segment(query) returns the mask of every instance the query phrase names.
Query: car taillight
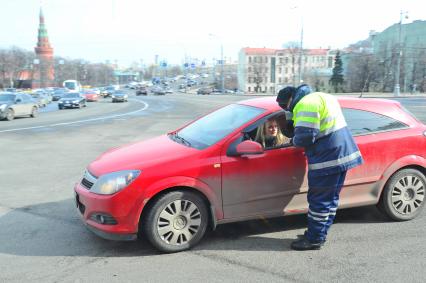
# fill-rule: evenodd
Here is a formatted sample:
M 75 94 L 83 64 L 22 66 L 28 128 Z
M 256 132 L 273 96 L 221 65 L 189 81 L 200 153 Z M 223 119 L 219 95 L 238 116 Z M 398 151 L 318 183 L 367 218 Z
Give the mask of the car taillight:
M 423 135 L 426 136 L 426 131 L 425 132 L 424 130 Z

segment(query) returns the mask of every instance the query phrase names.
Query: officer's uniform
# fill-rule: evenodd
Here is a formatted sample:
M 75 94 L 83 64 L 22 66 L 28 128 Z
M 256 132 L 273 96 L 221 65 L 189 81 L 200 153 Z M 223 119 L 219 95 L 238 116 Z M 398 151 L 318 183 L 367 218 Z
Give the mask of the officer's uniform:
M 290 105 L 290 111 L 293 112 L 294 132 L 293 145 L 304 148 L 308 163 L 308 183 L 309 187 L 308 194 L 309 209 L 308 214 L 308 230 L 305 236 L 312 243 L 324 243 L 329 228 L 334 220 L 338 206 L 339 194 L 344 182 L 347 170 L 363 163 L 362 156 L 347 126 L 337 99 L 331 95 L 318 92 L 310 93 L 310 87 L 303 86 L 298 88 Z

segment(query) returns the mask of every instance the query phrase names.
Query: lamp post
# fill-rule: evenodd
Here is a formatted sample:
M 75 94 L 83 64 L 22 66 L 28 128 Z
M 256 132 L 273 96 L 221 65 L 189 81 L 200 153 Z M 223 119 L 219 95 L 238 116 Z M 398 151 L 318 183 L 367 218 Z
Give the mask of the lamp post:
M 398 48 L 397 61 L 395 74 L 395 78 L 394 95 L 396 97 L 400 95 L 400 86 L 399 82 L 400 78 L 400 68 L 402 52 L 401 43 L 401 33 L 403 16 L 404 14 L 407 19 L 408 17 L 406 10 L 404 13 L 401 9 L 400 14 L 400 20 L 398 26 Z
M 209 36 L 218 38 L 220 41 L 220 47 L 221 57 L 220 61 L 221 67 L 221 93 L 223 94 L 225 93 L 225 89 L 224 72 L 224 62 L 223 45 L 222 40 L 220 40 L 220 39 L 217 35 L 213 34 L 210 33 Z

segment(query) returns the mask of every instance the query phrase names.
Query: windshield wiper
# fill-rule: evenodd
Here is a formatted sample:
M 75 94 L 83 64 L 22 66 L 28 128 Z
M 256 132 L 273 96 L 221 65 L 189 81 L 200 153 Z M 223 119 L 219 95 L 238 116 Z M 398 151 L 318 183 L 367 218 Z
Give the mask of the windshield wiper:
M 188 147 L 192 147 L 190 142 L 184 138 L 180 136 L 176 133 L 172 136 L 174 136 L 174 138 L 178 140 L 183 144 L 187 145 Z

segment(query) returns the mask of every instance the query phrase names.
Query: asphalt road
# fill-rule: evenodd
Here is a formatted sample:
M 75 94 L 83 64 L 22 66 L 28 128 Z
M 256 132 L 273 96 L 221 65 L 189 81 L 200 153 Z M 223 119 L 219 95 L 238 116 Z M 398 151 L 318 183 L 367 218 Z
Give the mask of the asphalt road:
M 407 222 L 392 222 L 383 217 L 373 206 L 339 211 L 326 245 L 321 251 L 296 252 L 289 249 L 290 242 L 305 230 L 306 222 L 305 215 L 221 225 L 213 232 L 209 232 L 199 245 L 192 250 L 175 254 L 160 254 L 144 240 L 133 242 L 113 242 L 100 239 L 85 228 L 80 219 L 73 202 L 73 186 L 81 177 L 86 166 L 107 149 L 158 135 L 175 129 L 195 118 L 223 105 L 247 98 L 242 96 L 201 96 L 181 94 L 162 96 L 132 97 L 128 103 L 90 103 L 87 108 L 70 110 L 42 112 L 37 118 L 22 118 L 9 122 L 0 120 L 0 282 L 192 282 L 196 281 L 221 282 L 422 282 L 426 276 L 426 209 L 417 219 Z M 426 124 L 426 97 L 398 99 Z

